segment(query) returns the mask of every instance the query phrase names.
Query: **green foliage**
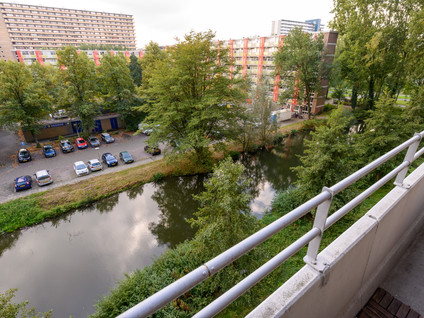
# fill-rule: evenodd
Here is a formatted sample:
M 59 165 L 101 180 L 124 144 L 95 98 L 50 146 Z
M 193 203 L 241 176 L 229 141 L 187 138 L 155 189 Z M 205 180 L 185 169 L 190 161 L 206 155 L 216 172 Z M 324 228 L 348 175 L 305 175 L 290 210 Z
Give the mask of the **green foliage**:
M 308 113 L 308 119 L 310 119 L 310 114 L 311 108 L 310 101 L 315 91 L 319 89 L 322 78 L 327 78 L 329 73 L 329 67 L 323 58 L 325 54 L 324 47 L 323 36 L 321 35 L 314 39 L 310 34 L 303 32 L 301 28 L 294 28 L 284 39 L 284 44 L 275 55 L 276 68 L 287 92 L 282 95 L 282 102 L 293 96 L 293 87 L 296 87 L 301 101 L 303 98 L 307 101 Z M 306 96 L 301 96 L 304 90 Z
M 331 186 L 353 172 L 358 167 L 355 163 L 354 150 L 350 135 L 348 134 L 350 126 L 355 121 L 351 113 L 340 107 L 331 113 L 328 119 L 327 124 L 317 127 L 315 132 L 311 132 L 312 139 L 305 141 L 306 148 L 304 154 L 301 158 L 302 165 L 292 168 L 298 175 L 298 181 L 295 183 L 304 190 L 304 199 L 317 195 L 321 190 L 323 186 Z M 337 196 L 335 200 L 337 204 Z
M 31 132 L 36 139 L 41 126 L 40 122 L 48 113 L 51 107 L 52 97 L 49 95 L 47 82 L 36 78 L 35 73 L 31 74 L 30 70 L 25 64 L 9 61 L 7 62 L 0 62 L 0 126 L 4 125 L 10 129 L 15 130 L 21 129 Z
M 47 318 L 52 316 L 52 311 L 41 313 L 36 313 L 36 308 L 26 308 L 29 302 L 27 301 L 20 303 L 13 303 L 12 299 L 15 295 L 16 289 L 10 289 L 2 293 L 0 290 L 0 317 L 5 318 Z
M 135 55 L 131 55 L 130 58 L 129 68 L 131 76 L 135 85 L 138 87 L 141 85 L 142 81 L 142 69 L 140 63 L 141 63 L 139 59 Z
M 103 56 L 102 61 L 98 69 L 99 71 L 99 79 L 102 84 L 102 88 L 105 104 L 109 110 L 121 114 L 120 119 L 126 124 L 128 119 L 135 116 L 133 108 L 140 102 L 135 95 L 135 88 L 132 76 L 125 57 L 122 55 L 115 55 L 109 54 Z
M 421 28 L 419 21 L 412 22 L 411 16 L 419 16 L 418 12 L 423 12 L 423 1 L 414 0 L 400 1 L 384 0 L 380 1 L 370 0 L 335 0 L 333 9 L 334 19 L 330 26 L 338 31 L 340 36 L 336 56 L 335 64 L 340 66 L 340 80 L 345 80 L 353 88 L 351 101 L 352 107 L 356 107 L 357 99 L 360 94 L 366 97 L 365 101 L 369 109 L 373 109 L 375 101 L 379 99 L 382 92 L 387 88 L 391 97 L 395 97 L 410 79 L 410 73 L 407 65 L 414 65 L 414 68 L 420 64 L 412 54 L 419 46 L 417 42 L 422 41 L 420 36 L 414 36 L 413 30 Z
M 156 173 L 155 173 L 152 178 L 153 183 L 154 182 L 157 182 L 163 179 L 164 178 L 164 174 L 160 172 Z
M 255 124 L 254 132 L 257 140 L 260 146 L 265 147 L 272 142 L 272 137 L 275 132 L 277 128 L 277 121 L 271 122 L 271 112 L 273 108 L 270 97 L 267 95 L 270 89 L 269 84 L 270 81 L 266 78 L 262 77 L 257 85 L 251 97 L 252 103 L 252 118 Z
M 227 75 L 229 64 L 228 52 L 224 50 L 219 50 L 213 46 L 214 35 L 211 31 L 203 33 L 196 33 L 192 32 L 186 35 L 183 41 L 168 49 L 168 55 L 153 62 L 151 66 L 143 68 L 143 72 L 151 72 L 151 79 L 143 73 L 143 81 L 147 82 L 147 87 L 141 86 L 147 103 L 141 108 L 149 115 L 144 122 L 154 129 L 149 139 L 152 144 L 160 142 L 172 143 L 176 145 L 175 151 L 185 152 L 192 149 L 197 154 L 193 158 L 197 160 L 203 158 L 207 148 L 211 141 L 207 136 L 229 126 L 236 121 L 241 111 L 239 103 L 243 98 L 242 92 L 237 84 L 238 80 L 230 79 Z M 224 133 L 214 140 L 225 138 Z M 217 64 L 218 56 L 220 63 Z
M 59 78 L 62 84 L 59 96 L 59 104 L 64 108 L 70 109 L 71 113 L 78 117 L 81 121 L 84 134 L 88 135 L 90 129 L 94 124 L 94 119 L 99 113 L 99 108 L 97 104 L 97 98 L 99 91 L 97 85 L 97 77 L 94 62 L 90 60 L 84 52 L 79 52 L 73 47 L 66 47 L 65 49 L 57 51 L 58 59 L 58 65 L 61 69 L 59 73 Z
M 369 112 L 369 118 L 365 119 L 364 124 L 364 132 L 355 136 L 355 142 L 357 146 L 356 152 L 361 160 L 361 165 L 365 165 L 381 156 L 411 137 L 408 127 L 412 124 L 403 121 L 402 108 L 395 106 L 395 100 L 390 98 L 386 93 L 376 104 L 375 109 Z M 395 160 L 391 160 L 381 167 L 374 171 L 379 175 L 393 169 L 397 162 L 403 158 L 400 157 Z
M 324 107 L 324 111 L 323 111 L 324 113 L 328 112 L 337 108 L 337 106 L 332 104 L 325 104 Z

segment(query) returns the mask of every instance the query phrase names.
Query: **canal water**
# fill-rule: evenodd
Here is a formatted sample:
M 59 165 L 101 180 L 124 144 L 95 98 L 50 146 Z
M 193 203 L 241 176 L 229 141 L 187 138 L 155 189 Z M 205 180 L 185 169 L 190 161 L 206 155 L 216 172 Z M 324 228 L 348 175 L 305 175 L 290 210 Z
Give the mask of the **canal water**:
M 157 183 L 149 183 L 113 196 L 98 202 L 92 206 L 76 210 L 54 220 L 0 237 L 0 288 L 2 292 L 11 288 L 18 288 L 14 302 L 29 300 L 29 307 L 36 307 L 38 311 L 47 311 L 53 308 L 53 317 L 86 317 L 95 311 L 93 305 L 114 286 L 116 282 L 124 278 L 124 274 L 149 265 L 167 249 L 193 236 L 194 232 L 185 221 L 198 207 L 197 202 L 193 200 L 192 195 L 202 192 L 206 174 L 188 177 L 177 177 L 167 178 Z M 250 192 L 255 197 L 250 204 L 253 212 L 259 219 L 270 205 L 276 191 L 285 189 L 294 182 L 295 177 L 289 168 L 299 164 L 298 154 L 303 154 L 303 135 L 299 135 L 287 141 L 285 145 L 241 159 L 247 169 L 247 173 L 253 182 Z

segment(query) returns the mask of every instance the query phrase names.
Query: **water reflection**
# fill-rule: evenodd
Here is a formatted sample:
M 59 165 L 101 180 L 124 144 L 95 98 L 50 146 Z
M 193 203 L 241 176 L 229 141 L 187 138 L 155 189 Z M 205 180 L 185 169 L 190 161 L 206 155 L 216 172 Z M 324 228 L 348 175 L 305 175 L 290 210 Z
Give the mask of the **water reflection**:
M 178 178 L 167 178 L 156 184 L 152 183 L 126 191 L 40 225 L 0 237 L 0 289 L 19 288 L 14 302 L 30 300 L 30 306 L 42 311 L 53 309 L 54 317 L 85 317 L 94 312 L 93 306 L 102 294 L 106 294 L 124 274 L 146 266 L 167 249 L 193 236 L 194 230 L 185 222 L 198 207 L 197 201 L 193 200 L 192 195 L 202 192 L 206 175 Z M 303 152 L 302 136 L 298 136 L 291 144 L 242 159 L 247 169 L 246 173 L 253 181 L 251 192 L 255 197 L 251 204 L 252 210 L 259 218 L 270 205 L 275 191 L 287 188 L 294 180 L 294 175 L 288 167 L 300 164 L 296 155 Z
M 191 238 L 196 231 L 185 221 L 193 216 L 193 212 L 197 210 L 199 206 L 198 202 L 193 199 L 193 195 L 201 193 L 204 189 L 203 185 L 206 175 L 198 175 L 190 177 L 184 177 L 168 178 L 156 184 L 156 191 L 151 198 L 157 202 L 160 212 L 159 221 L 150 223 L 149 228 L 153 234 L 157 237 L 159 244 L 167 246 L 171 248 L 182 242 L 188 238 Z

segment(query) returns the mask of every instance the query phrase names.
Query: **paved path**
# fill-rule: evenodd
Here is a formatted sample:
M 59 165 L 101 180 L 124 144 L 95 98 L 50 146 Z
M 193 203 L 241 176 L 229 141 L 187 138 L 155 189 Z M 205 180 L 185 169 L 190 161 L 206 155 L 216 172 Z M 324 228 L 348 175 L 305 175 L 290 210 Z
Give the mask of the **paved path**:
M 141 134 L 136 136 L 124 133 L 120 136 L 114 136 L 116 141 L 111 144 L 106 144 L 102 143 L 98 150 L 89 147 L 83 150 L 76 150 L 71 153 L 63 154 L 58 146 L 54 146 L 58 156 L 51 158 L 45 158 L 40 148 L 31 153 L 33 160 L 25 163 L 18 163 L 15 154 L 17 150 L 15 145 L 12 155 L 6 154 L 7 159 L 5 163 L 0 169 L 0 203 L 36 192 L 43 191 L 66 184 L 75 183 L 83 179 L 90 178 L 102 174 L 106 174 L 149 162 L 163 158 L 162 154 L 154 157 L 143 151 L 146 144 L 147 136 Z M 118 158 L 118 153 L 125 150 L 129 151 L 136 162 L 126 165 L 120 160 L 118 167 L 109 168 L 104 166 L 103 171 L 91 173 L 87 176 L 77 177 L 73 169 L 73 163 L 80 160 L 86 162 L 91 159 L 97 158 L 100 160 L 101 155 L 106 152 L 110 152 Z M 53 179 L 53 184 L 48 185 L 43 187 L 39 187 L 33 183 L 34 188 L 15 193 L 14 190 L 14 179 L 20 176 L 27 175 L 33 176 L 35 172 L 44 169 L 48 169 Z

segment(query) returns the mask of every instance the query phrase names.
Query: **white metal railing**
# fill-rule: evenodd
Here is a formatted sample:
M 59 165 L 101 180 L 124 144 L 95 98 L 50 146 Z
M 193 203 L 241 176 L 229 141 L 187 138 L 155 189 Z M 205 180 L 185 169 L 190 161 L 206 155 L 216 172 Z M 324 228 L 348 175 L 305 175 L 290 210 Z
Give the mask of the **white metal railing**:
M 193 317 L 211 317 L 216 315 L 285 261 L 309 243 L 307 254 L 303 260 L 318 271 L 323 271 L 325 266 L 319 259 L 318 254 L 323 232 L 358 205 L 385 184 L 396 176 L 395 185 L 407 187 L 403 182 L 411 163 L 424 153 L 424 147 L 417 152 L 421 140 L 424 135 L 424 130 L 400 145 L 331 187 L 324 187 L 321 193 L 262 229 L 166 287 L 125 312 L 118 316 L 120 318 L 147 317 L 196 286 L 257 246 L 278 232 L 302 217 L 317 207 L 313 228 L 282 251 L 199 312 Z M 338 210 L 328 217 L 328 213 L 334 196 L 395 156 L 406 149 L 408 149 L 403 162 L 393 170 Z

